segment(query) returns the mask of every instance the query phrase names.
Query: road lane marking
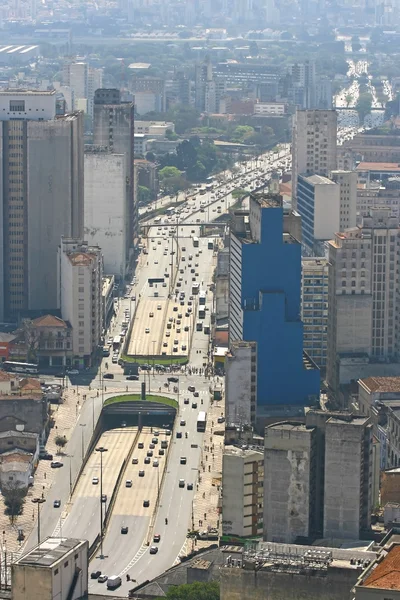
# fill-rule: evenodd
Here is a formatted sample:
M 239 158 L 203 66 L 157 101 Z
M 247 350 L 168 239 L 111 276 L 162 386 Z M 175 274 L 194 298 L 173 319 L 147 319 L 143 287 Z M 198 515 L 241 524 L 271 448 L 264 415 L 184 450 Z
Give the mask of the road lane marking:
M 119 574 L 120 578 L 121 577 L 135 565 L 145 553 L 147 551 L 148 547 L 149 546 L 142 545 L 141 547 L 133 558 L 130 562 Z

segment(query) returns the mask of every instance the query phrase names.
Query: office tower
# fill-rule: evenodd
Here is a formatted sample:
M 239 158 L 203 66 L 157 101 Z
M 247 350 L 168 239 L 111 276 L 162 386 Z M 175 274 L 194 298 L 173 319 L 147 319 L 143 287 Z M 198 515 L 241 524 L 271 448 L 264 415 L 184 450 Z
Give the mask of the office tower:
M 289 233 L 284 233 L 285 212 L 289 223 L 293 218 L 293 213 L 283 208 L 282 197 L 269 195 L 250 196 L 249 211 L 234 212 L 230 237 L 229 289 L 230 293 L 229 320 L 229 342 L 242 341 L 257 342 L 257 417 L 261 418 L 284 406 L 303 406 L 319 396 L 319 371 L 309 358 L 303 354 L 303 326 L 300 317 L 301 259 L 301 244 Z
M 106 147 L 112 154 L 124 154 L 126 162 L 126 229 L 125 235 L 126 243 L 126 255 L 129 256 L 130 248 L 132 248 L 138 236 L 138 220 L 137 203 L 134 194 L 134 105 L 130 102 L 121 102 L 120 90 L 115 89 L 100 89 L 95 91 L 94 106 L 93 137 L 95 145 Z
M 0 191 L 2 243 L 0 247 L 0 319 L 15 319 L 21 311 L 54 309 L 57 305 L 57 250 L 62 235 L 81 235 L 83 231 L 83 120 L 80 113 L 56 117 L 56 92 L 8 90 L 0 92 L 0 163 L 2 186 Z
M 264 458 L 262 449 L 244 449 L 231 446 L 225 448 L 222 459 L 222 535 L 233 535 L 241 537 L 263 535 L 263 501 Z
M 293 208 L 297 209 L 297 181 L 298 175 L 322 175 L 327 177 L 331 171 L 336 170 L 337 122 L 337 112 L 332 110 L 297 110 L 293 129 L 292 144 L 292 202 Z
M 302 235 L 303 253 L 307 255 L 315 255 L 320 256 L 324 254 L 323 243 L 330 238 L 340 229 L 340 185 L 335 183 L 326 177 L 319 175 L 315 175 L 307 176 L 299 175 L 297 179 L 297 208 L 302 220 Z
M 292 82 L 295 88 L 303 90 L 303 100 L 301 108 L 306 109 L 312 109 L 316 108 L 315 103 L 315 91 L 316 79 L 315 62 L 306 60 L 304 63 L 295 63 L 289 67 L 289 73 L 291 76 Z
M 328 538 L 351 539 L 359 539 L 365 531 L 369 530 L 372 505 L 371 499 L 372 461 L 372 425 L 367 417 L 353 417 L 351 421 L 344 420 L 340 418 L 331 417 L 326 423 L 325 436 L 325 466 L 324 489 L 324 537 Z
M 338 390 L 340 385 L 362 376 L 385 374 L 379 369 L 389 369 L 388 363 L 398 363 L 399 352 L 396 322 L 399 310 L 397 261 L 400 249 L 399 222 L 397 218 L 392 216 L 389 208 L 370 210 L 370 215 L 364 218 L 362 225 L 337 234 L 328 244 L 329 274 L 329 300 L 327 372 L 327 380 L 333 390 Z
M 102 289 L 103 267 L 102 253 L 99 247 L 88 246 L 86 242 L 77 239 L 63 238 L 59 247 L 58 254 L 59 281 L 58 288 L 58 304 L 63 319 L 69 322 L 72 327 L 72 333 L 73 365 L 78 366 L 90 366 L 100 343 L 102 332 Z
M 339 231 L 343 231 L 348 228 L 355 227 L 357 223 L 357 171 L 352 171 L 337 170 L 331 172 L 330 176 L 333 181 L 340 185 L 340 220 Z
M 95 90 L 102 87 L 102 81 L 103 73 L 102 69 L 90 67 L 86 62 L 73 62 L 67 61 L 63 67 L 63 85 L 72 88 L 74 101 L 73 109 L 77 110 L 81 110 L 93 117 L 93 103 Z
M 284 422 L 271 425 L 265 428 L 264 455 L 264 505 L 263 540 L 282 543 L 292 543 L 309 537 L 311 532 L 311 521 L 314 508 L 315 496 L 314 482 L 316 453 L 314 429 L 298 423 Z
M 304 330 L 304 349 L 320 369 L 325 369 L 326 365 L 327 347 L 328 301 L 328 262 L 326 258 L 322 257 L 302 257 L 302 318 Z
M 102 147 L 86 146 L 84 160 L 85 175 L 84 198 L 84 237 L 90 245 L 97 245 L 102 249 L 105 274 L 114 275 L 117 280 L 124 280 L 127 263 L 127 233 L 126 170 L 127 166 L 124 154 L 114 154 Z
M 257 391 L 257 348 L 255 342 L 233 341 L 230 346 L 225 358 L 225 414 L 226 422 L 230 425 L 241 427 L 245 425 L 254 425 L 256 417 Z

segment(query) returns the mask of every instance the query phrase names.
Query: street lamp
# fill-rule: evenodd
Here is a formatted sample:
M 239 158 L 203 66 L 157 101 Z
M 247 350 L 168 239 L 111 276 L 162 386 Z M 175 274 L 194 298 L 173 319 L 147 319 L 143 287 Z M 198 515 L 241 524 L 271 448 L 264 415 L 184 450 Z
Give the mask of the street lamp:
M 82 428 L 86 427 L 86 424 L 80 423 L 81 431 L 81 447 L 82 463 L 84 459 L 84 429 Z
M 100 452 L 100 540 L 101 546 L 100 555 L 100 559 L 104 559 L 103 548 L 103 510 L 102 506 L 103 486 L 103 458 L 102 460 L 103 453 L 109 451 L 103 446 L 96 448 L 96 452 Z
M 32 503 L 37 504 L 38 520 L 38 545 L 40 545 L 40 504 L 41 504 L 47 501 L 43 498 L 39 497 L 32 499 Z

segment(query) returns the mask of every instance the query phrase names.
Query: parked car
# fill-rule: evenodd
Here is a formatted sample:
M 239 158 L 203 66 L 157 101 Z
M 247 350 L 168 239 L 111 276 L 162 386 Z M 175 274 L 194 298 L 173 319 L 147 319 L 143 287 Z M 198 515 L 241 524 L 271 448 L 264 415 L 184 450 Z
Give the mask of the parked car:
M 54 461 L 52 462 L 51 463 L 51 468 L 59 468 L 63 467 L 63 463 L 59 461 Z

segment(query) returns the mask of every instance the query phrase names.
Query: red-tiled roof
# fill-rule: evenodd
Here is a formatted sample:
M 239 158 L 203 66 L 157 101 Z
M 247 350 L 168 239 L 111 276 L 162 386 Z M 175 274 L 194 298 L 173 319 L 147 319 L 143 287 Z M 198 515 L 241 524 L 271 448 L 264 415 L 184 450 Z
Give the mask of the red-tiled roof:
M 39 327 L 54 327 L 67 328 L 65 321 L 58 317 L 49 314 L 37 318 L 32 321 L 32 325 Z
M 372 392 L 400 392 L 400 377 L 390 377 L 377 376 L 373 377 L 370 377 L 360 380 L 365 387 Z
M 400 546 L 397 545 L 392 548 L 387 555 L 376 567 L 362 584 L 363 587 L 367 587 L 381 589 L 400 590 Z

